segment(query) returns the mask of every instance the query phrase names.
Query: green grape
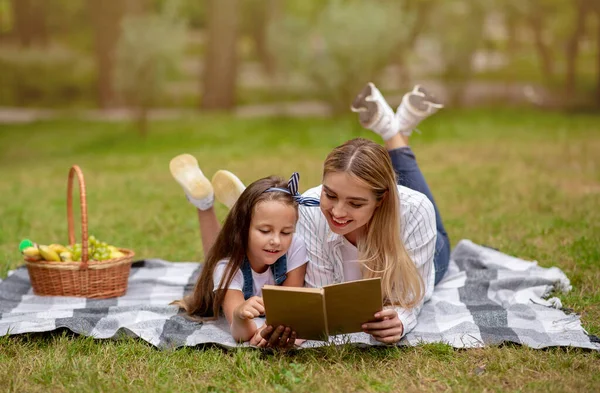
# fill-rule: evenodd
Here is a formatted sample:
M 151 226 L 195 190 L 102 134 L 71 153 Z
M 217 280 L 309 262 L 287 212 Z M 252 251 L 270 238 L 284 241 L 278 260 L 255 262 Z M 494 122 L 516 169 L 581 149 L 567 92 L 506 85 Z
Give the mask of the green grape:
M 96 244 L 97 242 L 96 236 L 92 235 L 88 237 L 88 243 L 91 244 Z

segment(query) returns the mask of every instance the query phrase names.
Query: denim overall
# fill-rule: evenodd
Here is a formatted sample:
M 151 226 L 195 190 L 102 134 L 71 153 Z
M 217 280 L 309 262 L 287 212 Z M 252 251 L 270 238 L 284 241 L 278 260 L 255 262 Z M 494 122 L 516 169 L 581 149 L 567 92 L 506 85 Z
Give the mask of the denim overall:
M 245 301 L 246 300 L 253 296 L 254 291 L 253 288 L 254 284 L 252 276 L 252 272 L 251 267 L 249 261 L 246 256 L 243 262 L 241 268 L 242 273 L 244 282 L 243 287 L 243 292 Z M 281 257 L 270 267 L 272 271 L 276 285 L 282 285 L 287 277 L 287 258 L 285 254 Z

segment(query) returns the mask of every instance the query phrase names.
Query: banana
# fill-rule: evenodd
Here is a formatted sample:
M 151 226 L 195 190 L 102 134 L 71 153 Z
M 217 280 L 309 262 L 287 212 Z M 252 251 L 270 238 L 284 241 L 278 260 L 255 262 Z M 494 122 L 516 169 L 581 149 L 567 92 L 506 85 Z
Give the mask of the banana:
M 42 245 L 38 246 L 41 255 L 45 261 L 61 261 L 61 260 L 58 254 L 48 246 Z
M 120 258 L 126 255 L 118 250 L 111 250 L 110 255 L 110 259 Z
M 25 259 L 26 260 L 31 262 L 38 261 L 42 259 L 42 257 L 38 248 L 36 247 L 28 247 L 24 249 L 23 248 L 22 253 Z
M 64 251 L 59 254 L 60 260 L 64 262 L 68 262 L 73 261 L 72 253 L 68 251 Z
M 64 252 L 69 250 L 64 246 L 60 244 L 50 244 L 48 247 L 54 251 L 58 254 Z

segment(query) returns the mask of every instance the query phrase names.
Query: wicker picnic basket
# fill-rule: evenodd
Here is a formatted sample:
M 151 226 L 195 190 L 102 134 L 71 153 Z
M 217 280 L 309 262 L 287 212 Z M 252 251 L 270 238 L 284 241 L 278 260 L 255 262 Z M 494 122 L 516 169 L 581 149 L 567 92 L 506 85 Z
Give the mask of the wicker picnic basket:
M 26 261 L 26 263 L 34 293 L 43 296 L 68 296 L 92 298 L 109 298 L 124 295 L 127 289 L 129 275 L 134 254 L 133 250 L 118 248 L 125 256 L 101 261 L 88 261 L 88 232 L 86 190 L 82 171 L 76 164 L 69 170 L 67 195 L 67 210 L 69 245 L 75 244 L 74 224 L 72 203 L 73 197 L 73 179 L 76 173 L 78 178 L 80 194 L 82 245 L 81 262 L 60 262 L 40 261 L 34 262 Z

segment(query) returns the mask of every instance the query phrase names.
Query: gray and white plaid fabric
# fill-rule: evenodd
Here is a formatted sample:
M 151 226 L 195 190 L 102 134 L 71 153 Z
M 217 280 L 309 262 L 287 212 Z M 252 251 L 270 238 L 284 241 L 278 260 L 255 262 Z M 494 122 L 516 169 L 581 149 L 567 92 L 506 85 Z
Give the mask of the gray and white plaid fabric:
M 399 345 L 416 345 L 422 343 L 443 342 L 457 348 L 469 348 L 511 342 L 538 348 L 557 346 L 569 346 L 600 350 L 599 338 L 587 335 L 577 314 L 565 314 L 557 298 L 544 299 L 553 290 L 566 292 L 570 290 L 569 279 L 557 268 L 541 268 L 534 262 L 528 262 L 463 240 L 453 250 L 450 268 L 444 280 L 436 286 L 432 299 L 423 306 L 417 326 L 401 341 Z M 212 343 L 228 347 L 236 346 L 223 319 L 202 324 L 191 322 L 177 314 L 177 307 L 167 305 L 192 289 L 199 270 L 198 263 L 172 263 L 160 260 L 146 260 L 135 264 L 132 270 L 127 294 L 119 298 L 102 300 L 56 297 L 41 297 L 33 295 L 26 268 L 19 268 L 0 283 L 0 335 L 45 332 L 66 328 L 76 333 L 101 339 L 118 337 L 124 334 L 138 337 L 161 349 Z M 360 345 L 380 345 L 363 332 L 340 337 L 332 337 L 332 342 L 350 342 Z M 301 347 L 312 347 L 326 344 L 318 341 L 307 341 Z

